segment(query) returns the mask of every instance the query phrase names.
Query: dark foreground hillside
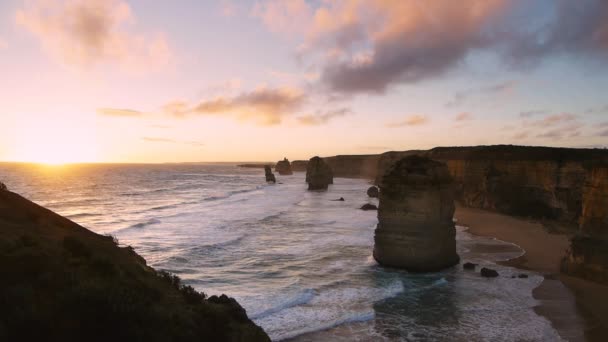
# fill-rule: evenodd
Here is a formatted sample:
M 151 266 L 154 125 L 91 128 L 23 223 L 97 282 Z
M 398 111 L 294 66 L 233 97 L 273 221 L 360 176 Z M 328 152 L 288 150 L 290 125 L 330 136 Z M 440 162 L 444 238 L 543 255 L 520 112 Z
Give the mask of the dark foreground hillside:
M 188 286 L 181 285 L 177 277 L 157 271 L 147 266 L 145 260 L 128 247 L 119 248 L 112 238 L 99 235 L 16 194 L 0 188 L 0 271 L 2 275 L 0 283 L 0 341 L 173 341 L 269 341 L 267 335 L 247 317 L 245 310 L 233 299 L 225 296 L 209 298 Z

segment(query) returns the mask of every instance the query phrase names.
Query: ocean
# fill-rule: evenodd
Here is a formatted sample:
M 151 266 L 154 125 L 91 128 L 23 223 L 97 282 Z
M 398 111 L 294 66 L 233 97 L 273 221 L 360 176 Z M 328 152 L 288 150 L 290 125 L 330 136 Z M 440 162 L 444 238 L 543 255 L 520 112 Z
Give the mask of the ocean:
M 277 177 L 278 184 L 265 184 L 263 169 L 240 168 L 232 164 L 76 165 L 58 166 L 0 163 L 0 178 L 10 189 L 98 233 L 116 236 L 121 245 L 130 245 L 147 260 L 150 266 L 177 274 L 188 284 L 209 295 L 224 293 L 237 299 L 251 318 L 267 332 L 273 340 L 326 341 L 559 341 L 559 336 L 546 319 L 536 314 L 533 309 L 538 303 L 532 296 L 532 290 L 542 282 L 543 277 L 530 271 L 526 279 L 510 278 L 522 271 L 495 263 L 520 256 L 523 252 L 518 246 L 493 239 L 474 236 L 466 232 L 466 228 L 458 226 L 457 245 L 461 259 L 496 269 L 502 276 L 494 279 L 481 278 L 477 272 L 464 271 L 460 265 L 438 273 L 416 274 L 380 267 L 372 258 L 374 228 L 377 222 L 376 212 L 358 210 L 362 204 L 378 202 L 366 196 L 368 180 L 337 178 L 327 192 L 308 192 L 303 173 Z M 332 201 L 341 197 L 346 201 Z

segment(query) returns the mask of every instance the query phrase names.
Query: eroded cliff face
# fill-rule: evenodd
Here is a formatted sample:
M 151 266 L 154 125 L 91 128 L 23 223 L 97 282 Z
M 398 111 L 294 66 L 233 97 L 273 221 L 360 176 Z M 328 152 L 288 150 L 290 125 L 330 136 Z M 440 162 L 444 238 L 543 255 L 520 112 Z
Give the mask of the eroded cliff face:
M 356 178 L 368 178 L 372 179 L 376 176 L 378 161 L 381 155 L 341 155 L 337 156 L 322 158 L 331 168 L 335 177 Z
M 508 146 L 481 146 L 471 147 L 436 148 L 428 151 L 389 152 L 382 155 L 378 163 L 378 174 L 382 173 L 399 158 L 413 154 L 423 155 L 446 163 L 455 181 L 458 201 L 466 206 L 498 211 L 505 214 L 557 220 L 576 225 L 583 209 L 583 188 L 589 173 L 586 163 L 591 160 L 599 160 L 608 158 L 608 151 L 599 150 L 534 147 Z M 376 184 L 380 180 L 376 176 Z
M 569 274 L 608 284 L 608 164 L 596 165 L 590 167 L 582 192 L 582 212 L 580 218 L 580 233 L 571 240 L 571 245 L 562 262 L 562 271 Z
M 291 165 L 292 171 L 303 172 L 305 172 L 307 167 L 308 161 L 306 160 L 295 160 L 291 162 Z
M 409 156 L 398 161 L 382 178 L 378 214 L 378 223 L 375 233 L 375 242 L 373 255 L 379 264 L 419 272 L 432 272 L 458 264 L 459 258 L 456 253 L 455 230 L 452 218 L 455 210 L 454 202 L 453 181 L 444 163 L 417 156 Z
M 581 233 L 608 240 L 608 165 L 592 166 L 588 177 L 583 189 L 582 210 L 580 221 Z

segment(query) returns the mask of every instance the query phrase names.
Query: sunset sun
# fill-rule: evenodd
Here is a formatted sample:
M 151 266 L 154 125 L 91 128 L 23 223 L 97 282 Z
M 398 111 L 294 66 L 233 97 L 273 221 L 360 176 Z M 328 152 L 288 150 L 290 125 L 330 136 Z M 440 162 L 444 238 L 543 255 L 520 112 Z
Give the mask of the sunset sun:
M 12 144 L 10 160 L 55 165 L 71 163 L 90 162 L 94 162 L 98 161 L 94 130 L 86 125 L 82 124 L 74 125 L 70 125 L 65 122 L 49 120 L 41 120 L 35 124 L 30 124 L 21 130 L 19 135 L 13 135 L 11 141 Z

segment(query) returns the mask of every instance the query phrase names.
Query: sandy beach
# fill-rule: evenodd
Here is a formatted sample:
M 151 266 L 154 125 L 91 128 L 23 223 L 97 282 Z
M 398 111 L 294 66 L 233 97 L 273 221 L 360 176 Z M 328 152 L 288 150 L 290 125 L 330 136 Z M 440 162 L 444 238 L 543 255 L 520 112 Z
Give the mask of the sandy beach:
M 525 250 L 525 254 L 518 258 L 507 262 L 511 266 L 541 273 L 545 278 L 542 284 L 534 290 L 533 295 L 541 304 L 535 309 L 538 314 L 548 319 L 564 339 L 570 341 L 608 341 L 608 286 L 601 285 L 580 279 L 561 275 L 559 271 L 560 261 L 569 245 L 568 236 L 560 234 L 551 234 L 539 223 L 482 210 L 458 207 L 455 215 L 459 225 L 468 226 L 470 233 L 482 236 L 491 237 L 516 244 Z

